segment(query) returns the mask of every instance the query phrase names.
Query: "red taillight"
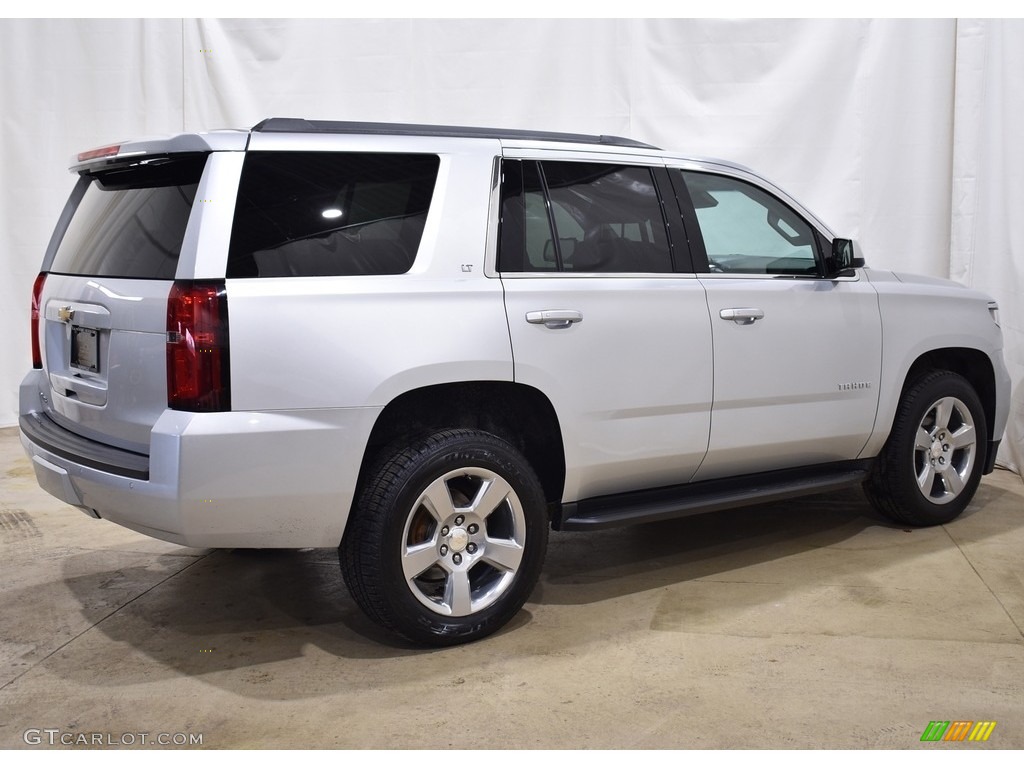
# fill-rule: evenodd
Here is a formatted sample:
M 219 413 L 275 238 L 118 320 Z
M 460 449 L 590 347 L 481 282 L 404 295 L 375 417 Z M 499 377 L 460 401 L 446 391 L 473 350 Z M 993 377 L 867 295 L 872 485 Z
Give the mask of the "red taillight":
M 42 369 L 42 359 L 40 339 L 40 312 L 41 296 L 46 276 L 46 273 L 40 273 L 35 279 L 32 292 L 31 307 L 31 339 L 33 362 L 33 367 L 37 369 Z
M 168 298 L 167 315 L 167 366 L 168 406 L 173 409 L 192 411 L 230 411 L 228 322 L 226 290 L 223 282 L 177 281 L 173 285 Z

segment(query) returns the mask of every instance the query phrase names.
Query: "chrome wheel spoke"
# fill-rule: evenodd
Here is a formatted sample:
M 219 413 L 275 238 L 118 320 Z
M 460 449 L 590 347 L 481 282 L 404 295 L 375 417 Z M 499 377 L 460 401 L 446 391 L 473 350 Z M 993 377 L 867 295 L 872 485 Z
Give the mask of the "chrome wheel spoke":
M 441 522 L 455 511 L 445 479 L 440 478 L 429 485 L 422 495 L 419 503 L 430 512 L 436 521 Z
M 919 427 L 916 434 L 915 443 L 915 449 L 926 451 L 930 449 L 932 442 L 932 437 L 930 433 L 922 427 Z
M 954 433 L 950 435 L 949 443 L 954 449 L 973 448 L 976 442 L 976 432 L 973 426 L 968 424 L 964 424 Z
M 414 547 L 407 547 L 403 555 L 402 562 L 403 571 L 406 579 L 413 580 L 438 563 L 438 555 L 435 543 L 431 541 Z
M 943 430 L 948 429 L 954 408 L 954 401 L 950 398 L 943 398 L 934 404 L 933 408 L 935 412 L 935 428 Z
M 476 497 L 473 501 L 470 510 L 476 514 L 482 519 L 484 519 L 502 505 L 513 491 L 511 487 L 501 476 L 496 476 L 482 483 Z
M 917 476 L 917 482 L 919 487 L 925 496 L 931 496 L 931 492 L 934 485 L 934 481 L 936 473 L 934 468 L 930 463 L 926 463 L 923 469 Z
M 464 570 L 450 572 L 445 585 L 444 602 L 449 608 L 452 615 L 459 616 L 469 615 L 472 611 L 472 601 L 471 586 L 468 572 Z
M 523 547 L 515 541 L 505 540 L 487 539 L 485 551 L 483 559 L 495 567 L 504 571 L 515 572 L 518 568 L 521 562 L 523 554 Z
M 959 494 L 964 489 L 964 482 L 957 470 L 952 465 L 948 465 L 939 471 L 947 492 L 955 496 Z

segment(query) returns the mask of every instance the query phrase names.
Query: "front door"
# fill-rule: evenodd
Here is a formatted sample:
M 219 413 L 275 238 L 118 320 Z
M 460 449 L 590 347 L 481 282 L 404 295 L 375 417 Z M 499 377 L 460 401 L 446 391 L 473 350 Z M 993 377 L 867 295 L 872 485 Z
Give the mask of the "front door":
M 714 347 L 714 398 L 709 452 L 695 479 L 700 480 L 857 458 L 870 435 L 877 407 L 881 356 L 881 326 L 876 293 L 868 281 L 856 274 L 832 279 L 823 278 L 822 237 L 794 210 L 758 185 L 729 176 L 684 171 L 672 179 L 683 178 L 692 209 L 688 219 L 701 235 L 690 240 L 706 252 L 695 256 L 700 280 L 706 290 Z

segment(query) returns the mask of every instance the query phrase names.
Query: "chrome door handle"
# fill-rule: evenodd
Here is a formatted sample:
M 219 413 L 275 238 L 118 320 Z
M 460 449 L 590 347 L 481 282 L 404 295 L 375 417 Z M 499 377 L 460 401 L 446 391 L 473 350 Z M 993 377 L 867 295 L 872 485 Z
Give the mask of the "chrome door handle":
M 551 329 L 561 329 L 568 328 L 574 323 L 582 322 L 583 318 L 582 313 L 576 310 L 544 310 L 527 312 L 526 317 L 527 322 L 533 324 L 542 324 Z
M 740 325 L 749 325 L 764 317 L 763 310 L 756 308 L 731 308 L 727 309 L 722 309 L 719 314 L 721 319 L 730 320 Z

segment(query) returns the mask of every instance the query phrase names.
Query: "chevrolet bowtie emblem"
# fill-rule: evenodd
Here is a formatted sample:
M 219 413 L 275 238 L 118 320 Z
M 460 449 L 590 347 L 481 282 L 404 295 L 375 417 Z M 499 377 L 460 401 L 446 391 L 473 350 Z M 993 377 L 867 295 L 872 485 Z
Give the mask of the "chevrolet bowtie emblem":
M 58 317 L 61 321 L 66 322 L 71 321 L 74 315 L 74 310 L 69 306 L 65 306 L 58 309 Z

